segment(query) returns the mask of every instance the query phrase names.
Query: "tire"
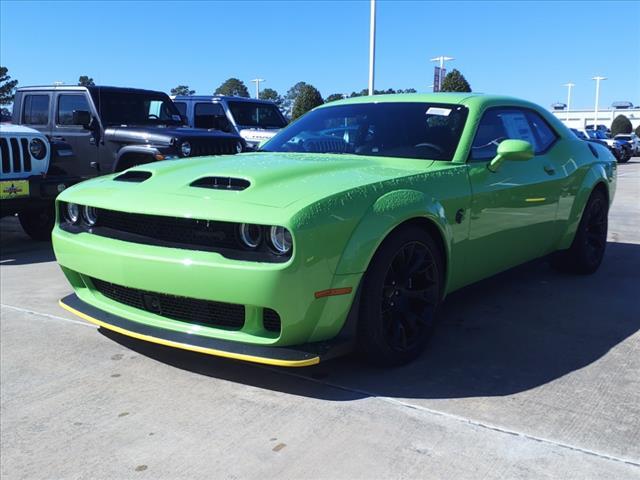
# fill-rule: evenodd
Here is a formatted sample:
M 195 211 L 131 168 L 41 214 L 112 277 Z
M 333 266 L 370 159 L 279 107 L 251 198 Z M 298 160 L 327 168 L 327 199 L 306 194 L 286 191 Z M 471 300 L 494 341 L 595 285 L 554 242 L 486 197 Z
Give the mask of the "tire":
M 442 297 L 444 264 L 442 252 L 428 233 L 419 227 L 409 226 L 392 233 L 378 249 L 364 276 L 361 293 L 358 329 L 358 349 L 369 362 L 382 366 L 397 366 L 405 364 L 417 358 L 424 349 L 433 330 L 437 307 Z
M 625 148 L 622 152 L 622 153 L 619 159 L 618 158 L 618 163 L 625 163 L 629 161 L 632 156 L 632 155 L 629 149 Z
M 561 271 L 585 275 L 594 273 L 599 267 L 605 254 L 608 225 L 608 201 L 606 195 L 599 189 L 592 192 L 585 208 L 573 242 L 570 248 L 556 253 L 552 258 L 552 266 Z
M 18 216 L 21 225 L 26 234 L 30 236 L 33 240 L 40 241 L 51 241 L 51 233 L 53 229 L 55 221 L 54 203 L 40 209 L 23 211 Z

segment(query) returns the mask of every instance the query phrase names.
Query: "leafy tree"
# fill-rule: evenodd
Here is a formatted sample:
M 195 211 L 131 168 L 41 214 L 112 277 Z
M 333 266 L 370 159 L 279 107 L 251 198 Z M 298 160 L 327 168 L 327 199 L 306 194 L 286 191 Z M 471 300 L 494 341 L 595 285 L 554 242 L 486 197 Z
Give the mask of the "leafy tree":
M 90 86 L 95 86 L 94 80 L 90 77 L 85 75 L 83 75 L 79 77 L 78 81 L 78 85 L 87 87 Z
M 640 137 L 640 125 L 637 126 L 639 127 L 636 127 L 635 131 L 636 135 Z
M 613 121 L 611 127 L 611 135 L 614 136 L 620 134 L 629 134 L 634 130 L 630 121 L 626 116 L 621 114 L 616 117 Z
M 292 111 L 292 119 L 295 119 L 303 115 L 310 110 L 324 103 L 320 92 L 314 87 L 312 85 L 306 84 L 300 90 L 295 100 Z
M 397 90 L 397 93 L 417 93 L 417 90 L 413 88 L 409 88 L 407 89 L 401 89 Z
M 414 93 L 418 91 L 412 88 L 406 89 L 400 89 L 396 90 L 391 88 L 384 90 L 378 90 L 374 89 L 374 95 L 387 94 Z M 366 96 L 368 95 L 368 87 L 367 89 L 363 89 L 359 92 L 352 92 L 349 98 L 353 97 Z
M 341 100 L 345 98 L 343 94 L 335 93 L 330 95 L 325 99 L 325 103 L 328 103 L 334 101 Z
M 12 104 L 14 97 L 14 91 L 18 83 L 18 80 L 11 80 L 11 78 L 8 74 L 8 70 L 6 67 L 0 66 L 0 105 Z
M 265 88 L 264 90 L 260 91 L 259 96 L 260 99 L 265 100 L 273 101 L 276 105 L 280 106 L 283 102 L 283 98 L 279 95 L 277 91 L 271 88 Z
M 471 92 L 471 86 L 465 78 L 457 69 L 454 69 L 446 75 L 442 83 L 441 92 Z
M 245 84 L 240 80 L 236 78 L 232 77 L 223 82 L 215 91 L 214 94 L 219 95 L 233 96 L 246 97 L 246 98 L 250 97 L 248 90 Z
M 292 87 L 288 90 L 283 99 L 282 105 L 281 107 L 287 116 L 292 117 L 293 106 L 302 88 L 308 84 L 302 81 L 297 83 Z
M 170 92 L 172 96 L 190 96 L 196 94 L 195 90 L 191 90 L 188 85 L 179 85 L 176 87 L 171 89 Z

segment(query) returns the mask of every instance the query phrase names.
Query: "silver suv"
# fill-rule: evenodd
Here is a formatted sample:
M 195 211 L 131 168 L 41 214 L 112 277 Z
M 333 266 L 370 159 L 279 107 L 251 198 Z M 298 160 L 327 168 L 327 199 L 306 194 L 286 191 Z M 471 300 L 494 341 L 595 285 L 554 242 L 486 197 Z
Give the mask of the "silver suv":
M 216 96 L 176 96 L 172 98 L 176 106 L 190 127 L 197 128 L 214 129 L 237 134 L 244 138 L 249 148 L 254 149 L 262 142 L 271 138 L 281 129 L 287 125 L 287 121 L 274 102 L 241 97 L 214 95 Z

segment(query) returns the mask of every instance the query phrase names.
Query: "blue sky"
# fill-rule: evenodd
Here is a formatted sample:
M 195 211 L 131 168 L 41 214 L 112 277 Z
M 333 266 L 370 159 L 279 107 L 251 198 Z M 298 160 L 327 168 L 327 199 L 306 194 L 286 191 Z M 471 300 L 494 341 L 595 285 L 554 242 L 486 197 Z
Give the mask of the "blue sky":
M 231 75 L 248 82 L 258 76 L 268 80 L 262 86 L 274 88 L 282 94 L 301 79 L 316 86 L 324 96 L 360 90 L 368 85 L 369 1 L 238 2 L 150 2 L 34 2 L 0 1 L 0 62 L 21 85 L 77 82 L 78 75 L 87 74 L 101 84 L 141 87 L 167 91 L 179 84 L 187 84 L 201 94 L 208 94 Z M 448 66 L 462 71 L 475 91 L 515 95 L 548 106 L 553 102 L 566 100 L 565 82 L 574 81 L 573 107 L 593 107 L 595 86 L 593 75 L 608 76 L 601 89 L 601 108 L 621 99 L 640 104 L 640 1 L 621 2 L 542 2 L 428 2 L 378 1 L 376 89 L 412 87 L 424 92 L 432 82 L 433 66 L 427 59 L 442 54 L 456 57 Z

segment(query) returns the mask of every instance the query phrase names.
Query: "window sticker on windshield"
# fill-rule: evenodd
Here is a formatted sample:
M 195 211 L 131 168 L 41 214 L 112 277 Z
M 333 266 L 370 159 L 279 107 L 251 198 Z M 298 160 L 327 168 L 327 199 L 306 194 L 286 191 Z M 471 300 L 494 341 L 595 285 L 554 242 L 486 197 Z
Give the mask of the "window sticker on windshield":
M 503 113 L 501 116 L 505 130 L 509 138 L 514 139 L 518 139 L 526 141 L 532 144 L 533 147 L 536 148 L 535 138 L 526 117 L 523 113 L 518 112 L 516 113 Z
M 430 115 L 447 116 L 451 113 L 451 109 L 438 107 L 430 107 L 425 114 Z

